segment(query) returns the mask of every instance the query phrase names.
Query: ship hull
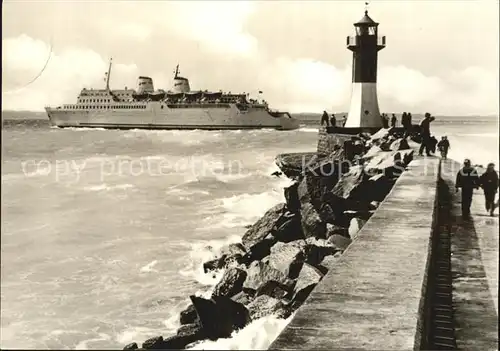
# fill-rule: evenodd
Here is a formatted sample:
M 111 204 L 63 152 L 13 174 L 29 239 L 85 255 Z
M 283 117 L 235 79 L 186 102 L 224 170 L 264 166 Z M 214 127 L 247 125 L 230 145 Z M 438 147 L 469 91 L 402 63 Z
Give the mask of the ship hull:
M 121 129 L 200 129 L 213 130 L 236 129 L 258 129 L 269 128 L 281 130 L 291 130 L 299 128 L 299 122 L 288 114 L 284 113 L 278 114 L 269 112 L 262 108 L 250 108 L 246 111 L 240 111 L 234 104 L 226 107 L 206 108 L 195 107 L 175 108 L 170 108 L 166 105 L 159 102 L 142 103 L 143 109 L 128 109 L 120 110 L 115 108 L 109 109 L 99 109 L 83 110 L 76 108 L 45 108 L 52 125 L 59 127 L 75 127 Z

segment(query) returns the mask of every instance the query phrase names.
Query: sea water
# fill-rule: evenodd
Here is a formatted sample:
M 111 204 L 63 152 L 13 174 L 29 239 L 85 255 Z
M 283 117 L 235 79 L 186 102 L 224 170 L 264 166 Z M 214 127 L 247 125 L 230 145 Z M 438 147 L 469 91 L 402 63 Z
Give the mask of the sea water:
M 222 274 L 203 274 L 202 263 L 214 257 L 222 245 L 240 240 L 249 224 L 253 223 L 272 206 L 283 201 L 283 188 L 292 182 L 270 175 L 275 171 L 274 158 L 278 153 L 315 151 L 317 142 L 317 127 L 308 126 L 295 131 L 280 132 L 271 130 L 239 131 L 165 131 L 73 129 L 51 128 L 46 121 L 31 120 L 27 114 L 16 121 L 5 121 L 2 132 L 1 337 L 1 348 L 98 349 L 117 349 L 133 341 L 141 342 L 156 335 L 170 336 L 177 331 L 179 312 L 188 305 L 190 293 L 207 296 Z M 460 160 L 468 156 L 475 165 L 498 161 L 498 118 L 453 118 L 449 117 L 432 123 L 432 132 L 439 138 L 447 134 L 451 144 L 450 157 Z M 198 344 L 197 349 L 266 349 L 289 321 L 266 316 L 234 334 L 232 338 Z

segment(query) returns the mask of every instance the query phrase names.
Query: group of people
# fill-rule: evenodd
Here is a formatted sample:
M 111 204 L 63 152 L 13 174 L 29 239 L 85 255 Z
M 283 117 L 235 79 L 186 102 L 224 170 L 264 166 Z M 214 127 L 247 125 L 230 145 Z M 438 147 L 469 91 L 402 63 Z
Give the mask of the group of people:
M 383 127 L 386 128 L 392 127 L 393 128 L 397 126 L 397 118 L 396 114 L 392 113 L 392 117 L 390 119 L 389 117 L 386 113 L 382 113 L 381 117 L 382 119 Z M 403 112 L 401 116 L 401 126 L 408 130 L 411 127 L 412 123 L 412 117 L 411 113 Z
M 485 202 L 485 207 L 490 216 L 493 216 L 495 208 L 498 207 L 498 201 L 495 205 L 495 198 L 499 184 L 499 178 L 494 163 L 489 163 L 485 172 L 480 176 L 479 176 L 476 168 L 471 165 L 471 161 L 469 159 L 465 159 L 462 167 L 457 174 L 455 184 L 456 192 L 461 188 L 461 196 L 462 202 L 461 206 L 462 212 L 462 216 L 466 218 L 470 216 L 470 210 L 474 189 L 482 188 L 484 192 Z
M 495 204 L 495 198 L 499 184 L 499 178 L 495 168 L 495 163 L 488 164 L 485 172 L 480 177 L 476 168 L 471 166 L 471 161 L 467 159 L 463 162 L 463 166 L 457 174 L 455 185 L 456 191 L 462 189 L 461 198 L 462 196 L 462 217 L 470 217 L 470 209 L 472 201 L 473 190 L 483 188 L 485 199 L 485 207 L 490 216 L 494 216 L 494 211 L 498 204 Z M 442 158 L 447 159 L 448 152 L 451 147 L 447 136 L 442 136 L 438 143 L 435 137 L 431 136 L 430 129 L 430 125 L 435 119 L 430 113 L 426 113 L 420 124 L 421 145 L 418 153 L 422 157 L 424 150 L 428 156 L 435 152 L 436 146 L 440 152 Z
M 335 116 L 335 114 L 332 114 L 330 118 L 329 114 L 326 112 L 328 111 L 324 111 L 322 115 L 321 121 L 321 125 L 322 127 L 325 123 L 327 127 L 329 126 L 333 126 L 333 127 L 337 126 L 337 120 Z M 346 116 L 343 116 L 342 121 L 341 119 L 342 127 L 344 127 L 346 122 L 347 118 Z

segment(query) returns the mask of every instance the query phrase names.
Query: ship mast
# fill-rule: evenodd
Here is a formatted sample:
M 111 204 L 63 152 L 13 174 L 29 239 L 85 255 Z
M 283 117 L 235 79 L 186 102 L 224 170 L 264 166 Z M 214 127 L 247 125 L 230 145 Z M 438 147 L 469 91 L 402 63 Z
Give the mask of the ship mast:
M 106 74 L 106 90 L 110 90 L 109 84 L 110 80 L 110 76 L 112 64 L 112 58 L 110 58 L 109 66 L 108 71 Z
M 178 77 L 179 71 L 179 65 L 178 63 L 176 67 L 174 79 Z

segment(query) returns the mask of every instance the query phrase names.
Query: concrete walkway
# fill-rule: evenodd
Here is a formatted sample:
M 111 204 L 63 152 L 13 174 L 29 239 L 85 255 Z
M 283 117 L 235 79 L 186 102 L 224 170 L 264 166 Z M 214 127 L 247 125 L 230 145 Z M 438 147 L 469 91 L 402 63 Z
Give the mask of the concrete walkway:
M 418 350 L 429 341 L 424 340 L 429 330 L 427 311 L 426 289 L 433 279 L 428 278 L 431 250 L 430 239 L 436 216 L 437 183 L 439 159 L 435 157 L 423 158 L 418 156 L 397 182 L 392 191 L 334 266 L 317 286 L 291 322 L 274 342 L 269 349 L 390 350 Z M 451 253 L 453 317 L 454 332 L 457 348 L 463 350 L 498 350 L 498 271 L 499 226 L 498 215 L 491 217 L 485 212 L 483 190 L 476 191 L 472 202 L 472 219 L 461 219 L 460 194 L 454 192 L 454 182 L 461 165 L 449 159 L 441 163 L 441 177 L 451 193 L 451 209 L 447 221 L 447 229 L 451 237 Z
M 423 305 L 423 292 L 427 283 L 428 257 L 430 250 L 429 240 L 432 228 L 436 190 L 438 158 L 418 158 L 411 163 L 408 170 L 399 178 L 391 192 L 372 217 L 361 230 L 356 238 L 334 266 L 317 286 L 303 306 L 297 311 L 295 317 L 269 349 L 321 349 L 338 350 L 347 349 L 370 350 L 411 350 L 420 348 L 421 320 Z
M 499 258 L 499 225 L 498 208 L 496 211 L 495 217 L 490 217 L 486 212 L 485 208 L 484 195 L 482 190 L 477 190 L 474 195 L 472 206 L 472 213 L 476 234 L 478 238 L 478 243 L 480 248 L 482 261 L 488 281 L 489 287 L 495 307 L 498 316 L 498 286 L 499 266 L 498 262 Z
M 442 163 L 442 177 L 448 186 L 452 194 L 451 226 L 452 244 L 453 305 L 457 348 L 461 350 L 497 350 L 498 334 L 498 217 L 489 217 L 484 207 L 484 198 L 482 190 L 475 191 L 471 211 L 472 219 L 464 219 L 461 215 L 461 198 L 460 193 L 455 193 L 454 184 L 456 173 L 460 168 L 460 164 L 454 161 L 448 160 Z

